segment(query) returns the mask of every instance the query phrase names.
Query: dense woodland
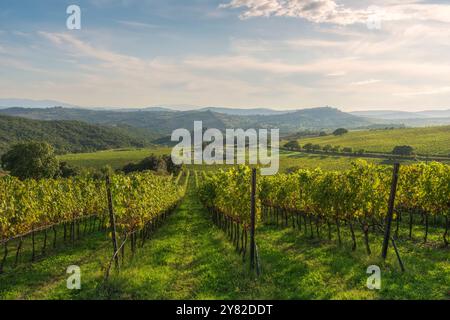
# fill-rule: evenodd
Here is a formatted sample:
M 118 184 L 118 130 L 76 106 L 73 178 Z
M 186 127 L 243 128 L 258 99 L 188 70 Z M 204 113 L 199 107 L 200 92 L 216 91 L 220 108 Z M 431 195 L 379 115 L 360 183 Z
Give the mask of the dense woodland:
M 133 147 L 143 147 L 148 146 L 150 142 L 136 132 L 132 132 L 126 127 L 117 127 L 87 124 L 79 121 L 41 121 L 0 115 L 0 154 L 4 153 L 13 145 L 20 142 L 39 141 L 45 141 L 52 145 L 57 153 L 71 153 L 86 152 L 118 148 Z

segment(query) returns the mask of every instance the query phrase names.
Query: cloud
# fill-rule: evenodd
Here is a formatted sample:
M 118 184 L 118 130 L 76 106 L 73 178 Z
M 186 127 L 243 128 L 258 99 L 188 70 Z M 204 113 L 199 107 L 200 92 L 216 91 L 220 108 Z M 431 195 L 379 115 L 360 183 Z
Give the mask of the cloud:
M 19 59 L 8 57 L 1 57 L 0 61 L 0 65 L 4 68 L 12 68 L 23 71 L 37 73 L 42 75 L 48 73 L 48 71 L 44 69 L 36 67 L 29 63 L 21 60 Z M 0 49 L 0 53 L 2 53 L 1 51 Z
M 404 78 L 409 80 L 413 79 L 438 78 L 446 79 L 450 73 L 450 64 L 439 64 L 433 61 L 422 62 L 420 63 L 414 60 L 408 60 L 401 57 L 393 57 L 387 58 L 382 56 L 378 56 L 365 58 L 358 57 L 344 56 L 317 58 L 309 61 L 301 62 L 288 62 L 280 59 L 268 58 L 262 58 L 249 55 L 235 55 L 205 56 L 195 56 L 187 57 L 182 61 L 186 65 L 201 70 L 201 69 L 235 74 L 239 73 L 260 72 L 270 75 L 288 76 L 289 75 L 341 75 L 344 69 L 346 74 L 373 76 L 371 79 L 362 81 L 355 81 L 353 85 L 364 85 L 379 82 L 378 77 L 395 77 Z
M 101 7 L 112 6 L 110 5 L 119 6 L 124 6 L 126 7 L 131 5 L 135 3 L 135 0 L 89 0 L 89 2 L 96 6 Z
M 124 26 L 136 28 L 145 28 L 150 29 L 159 28 L 159 26 L 157 25 L 140 22 L 134 21 L 119 20 L 118 23 Z
M 343 71 L 339 71 L 335 72 L 329 73 L 324 76 L 328 77 L 341 77 L 346 75 L 347 73 Z
M 373 84 L 381 82 L 381 80 L 375 79 L 371 79 L 369 80 L 365 80 L 356 82 L 352 82 L 351 85 L 356 86 L 361 86 Z
M 337 5 L 335 1 L 331 0 L 289 0 L 285 1 L 277 0 L 233 0 L 226 4 L 221 4 L 219 8 L 231 8 L 235 9 L 245 7 L 244 11 L 239 17 L 245 19 L 255 17 L 285 16 L 290 17 L 300 17 L 316 23 L 328 22 L 332 22 L 345 25 L 357 22 L 367 18 L 367 12 L 363 11 L 351 10 L 345 9 Z
M 31 35 L 28 33 L 16 30 L 11 32 L 13 33 L 12 34 L 23 37 L 27 37 Z
M 340 25 L 349 25 L 357 23 L 366 23 L 371 19 L 378 19 L 382 21 L 418 20 L 425 21 L 436 21 L 450 23 L 450 5 L 446 4 L 433 4 L 417 2 L 395 3 L 386 3 L 382 6 L 371 6 L 361 9 L 338 4 L 335 0 L 232 0 L 231 1 L 220 5 L 219 8 L 226 9 L 243 9 L 240 18 L 245 19 L 256 17 L 269 17 L 273 16 L 284 17 L 295 17 L 302 18 L 314 23 L 328 23 Z
M 142 68 L 142 61 L 138 58 L 132 56 L 120 54 L 107 50 L 93 46 L 67 33 L 52 33 L 40 31 L 38 34 L 46 38 L 59 47 L 59 49 L 64 50 L 74 57 L 82 57 L 93 58 L 102 61 L 115 68 L 123 70 L 129 70 L 131 71 Z
M 156 50 L 145 52 L 123 44 L 121 37 L 113 40 L 101 30 L 85 33 L 61 32 L 39 32 L 39 37 L 35 37 L 36 51 L 26 44 L 0 43 L 12 58 L 28 62 L 27 66 L 16 61 L 0 59 L 0 64 L 32 73 L 18 72 L 17 80 L 8 81 L 0 79 L 0 95 L 22 95 L 71 101 L 79 105 L 110 105 L 141 106 L 156 104 L 226 105 L 238 107 L 261 106 L 290 108 L 329 105 L 361 108 L 374 105 L 405 106 L 410 100 L 419 105 L 444 106 L 449 97 L 450 63 L 445 54 L 449 49 L 450 30 L 445 24 L 437 23 L 403 21 L 395 24 L 383 24 L 382 32 L 370 32 L 365 28 L 331 25 L 314 26 L 305 32 L 293 33 L 278 29 L 275 38 L 272 32 L 254 34 L 249 32 L 226 34 L 229 39 L 213 50 L 187 47 L 181 52 L 174 52 L 164 43 Z M 113 22 L 130 28 L 121 28 L 122 32 L 132 34 L 139 28 L 146 31 L 151 25 L 129 19 Z M 304 9 L 313 12 L 325 9 L 317 4 Z M 142 32 L 142 38 L 152 42 L 151 32 Z M 252 30 L 253 24 L 236 22 Z M 52 72 L 42 77 L 41 68 Z M 209 35 L 201 40 L 210 44 Z M 339 5 L 336 10 L 349 9 Z M 264 31 L 265 25 L 257 25 Z M 14 55 L 9 51 L 15 49 Z
M 228 56 L 224 55 L 222 56 L 215 56 L 211 57 L 203 56 L 192 57 L 186 58 L 184 62 L 186 65 L 200 69 L 221 70 L 232 72 L 237 72 L 254 71 L 278 74 L 292 74 L 312 71 L 308 65 L 288 63 L 278 60 L 259 59 L 251 56 L 237 55 L 232 55 Z
M 346 46 L 346 43 L 342 42 L 329 40 L 315 39 L 296 39 L 294 40 L 290 40 L 286 41 L 286 44 L 293 48 L 308 48 L 308 47 L 312 48 L 316 47 L 317 48 L 335 48 L 342 47 Z
M 147 106 L 152 103 L 159 104 L 173 104 L 189 102 L 194 105 L 220 105 L 231 95 L 242 101 L 246 101 L 261 90 L 267 93 L 267 88 L 263 89 L 253 84 L 240 79 L 230 79 L 226 76 L 212 73 L 208 70 L 196 67 L 188 63 L 183 59 L 172 59 L 168 57 L 142 58 L 113 51 L 80 39 L 70 33 L 60 33 L 40 32 L 38 34 L 54 46 L 52 51 L 74 60 L 72 71 L 63 73 L 66 81 L 41 83 L 39 89 L 20 87 L 25 91 L 33 92 L 37 90 L 41 92 L 65 93 L 71 96 L 64 98 L 80 105 L 102 105 Z M 58 100 L 64 97 L 51 96 Z M 11 90 L 5 86 L 4 90 Z
M 445 94 L 450 92 L 450 86 L 444 86 L 446 87 L 442 87 L 434 88 L 426 90 L 421 90 L 423 91 L 417 90 L 408 92 L 396 93 L 393 95 L 397 96 L 406 97 L 423 96 Z

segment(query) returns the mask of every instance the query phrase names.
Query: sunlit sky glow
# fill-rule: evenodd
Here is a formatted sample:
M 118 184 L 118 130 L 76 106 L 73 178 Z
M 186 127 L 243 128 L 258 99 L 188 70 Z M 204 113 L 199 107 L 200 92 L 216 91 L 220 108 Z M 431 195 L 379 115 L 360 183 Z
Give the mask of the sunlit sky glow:
M 450 1 L 410 0 L 139 0 L 1 0 L 0 5 L 0 98 L 52 99 L 82 106 L 139 107 L 170 105 L 245 107 L 268 107 L 276 109 L 295 109 L 331 105 L 345 111 L 393 109 L 408 111 L 450 108 Z M 82 29 L 70 31 L 66 27 L 66 7 L 76 3 L 82 8 Z M 381 20 L 380 28 L 368 27 L 367 20 L 374 21 Z

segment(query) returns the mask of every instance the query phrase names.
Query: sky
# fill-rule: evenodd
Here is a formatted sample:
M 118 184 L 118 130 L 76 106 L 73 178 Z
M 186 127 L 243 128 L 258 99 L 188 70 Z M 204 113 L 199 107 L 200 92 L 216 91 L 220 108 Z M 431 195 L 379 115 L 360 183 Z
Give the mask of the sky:
M 293 109 L 332 106 L 345 111 L 368 110 L 394 110 L 413 111 L 450 108 L 450 1 L 436 0 L 155 0 L 0 0 L 0 98 L 50 99 L 87 107 L 135 107 L 166 106 L 201 107 L 210 106 L 244 108 L 266 107 L 276 109 Z M 81 30 L 69 30 L 66 25 L 68 5 L 78 5 L 81 10 Z

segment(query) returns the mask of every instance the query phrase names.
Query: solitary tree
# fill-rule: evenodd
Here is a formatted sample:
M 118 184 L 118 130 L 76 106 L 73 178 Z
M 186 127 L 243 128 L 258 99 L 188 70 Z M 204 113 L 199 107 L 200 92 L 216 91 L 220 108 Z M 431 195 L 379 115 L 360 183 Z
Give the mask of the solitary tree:
M 301 149 L 300 145 L 297 140 L 293 140 L 288 142 L 284 145 L 285 147 L 286 148 L 290 150 L 297 150 Z
M 406 145 L 402 146 L 397 146 L 393 149 L 392 153 L 396 155 L 413 155 L 414 153 L 414 148 L 410 146 Z
M 344 128 L 340 128 L 336 130 L 333 133 L 333 135 L 338 136 L 344 135 L 344 134 L 348 133 L 348 130 Z
M 15 145 L 6 153 L 1 158 L 1 164 L 3 169 L 7 171 L 13 176 L 15 176 L 23 180 L 32 178 L 33 179 L 54 178 L 59 172 L 59 163 L 55 155 L 52 147 L 47 143 L 33 142 L 23 143 Z

